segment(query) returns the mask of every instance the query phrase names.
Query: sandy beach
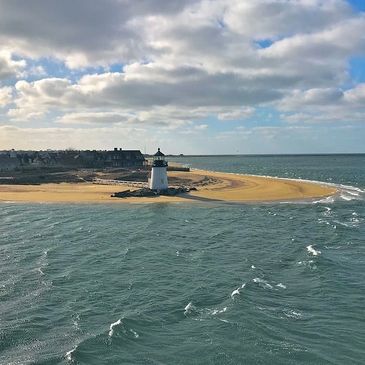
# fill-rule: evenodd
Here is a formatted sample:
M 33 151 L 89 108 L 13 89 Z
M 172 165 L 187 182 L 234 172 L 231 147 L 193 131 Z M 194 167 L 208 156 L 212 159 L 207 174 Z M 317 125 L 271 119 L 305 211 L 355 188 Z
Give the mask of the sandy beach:
M 232 174 L 199 170 L 194 170 L 190 172 L 170 172 L 169 177 L 176 177 L 184 179 L 200 180 L 205 177 L 211 178 L 213 182 L 198 187 L 198 190 L 185 195 L 174 197 L 164 196 L 148 198 L 129 198 L 123 199 L 110 197 L 112 193 L 128 189 L 128 186 L 102 185 L 87 183 L 71 183 L 28 185 L 0 185 L 0 201 L 25 202 L 84 203 L 141 203 L 164 202 L 207 201 L 249 202 L 262 201 L 280 201 L 309 199 L 323 197 L 335 194 L 337 189 L 314 183 L 274 178 Z

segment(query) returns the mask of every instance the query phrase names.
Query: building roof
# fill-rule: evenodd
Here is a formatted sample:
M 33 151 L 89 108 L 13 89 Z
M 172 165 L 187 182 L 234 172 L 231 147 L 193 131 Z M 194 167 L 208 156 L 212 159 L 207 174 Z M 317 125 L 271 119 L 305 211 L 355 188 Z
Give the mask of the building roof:
M 159 147 L 157 153 L 154 154 L 154 156 L 165 156 L 160 150 L 160 149 Z

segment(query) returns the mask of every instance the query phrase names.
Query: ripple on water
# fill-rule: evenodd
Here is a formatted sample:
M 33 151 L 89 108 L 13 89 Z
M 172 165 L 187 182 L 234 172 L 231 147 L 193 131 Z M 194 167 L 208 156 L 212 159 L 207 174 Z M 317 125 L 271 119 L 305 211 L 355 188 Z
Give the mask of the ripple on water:
M 347 201 L 337 196 L 333 202 L 312 203 L 226 205 L 222 204 L 182 205 L 155 204 L 146 206 L 102 206 L 6 205 L 0 212 L 0 274 L 1 280 L 0 363 L 55 363 L 64 361 L 91 365 L 123 359 L 124 363 L 177 363 L 183 358 L 186 363 L 207 364 L 274 363 L 360 363 L 365 361 L 363 346 L 358 339 L 365 337 L 362 324 L 364 283 L 363 259 L 365 255 L 363 242 L 365 213 L 361 192 Z

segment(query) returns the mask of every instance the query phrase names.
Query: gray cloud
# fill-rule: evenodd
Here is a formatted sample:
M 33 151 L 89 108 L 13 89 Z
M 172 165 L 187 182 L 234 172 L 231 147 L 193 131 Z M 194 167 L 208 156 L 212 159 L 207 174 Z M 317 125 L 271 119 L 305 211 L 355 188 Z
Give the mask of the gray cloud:
M 198 108 L 202 107 L 227 106 L 235 107 L 243 105 L 254 105 L 260 103 L 269 102 L 281 98 L 281 93 L 274 89 L 266 89 L 263 84 L 254 80 L 230 73 L 210 74 L 202 70 L 198 70 L 194 73 L 194 77 L 183 78 L 184 72 L 174 70 L 166 75 L 163 69 L 162 77 L 156 76 L 157 80 L 130 77 L 123 73 L 107 73 L 99 75 L 92 75 L 83 77 L 78 84 L 73 84 L 67 79 L 50 78 L 32 82 L 20 81 L 16 84 L 17 96 L 15 103 L 17 108 L 11 111 L 10 115 L 26 117 L 30 113 L 37 111 L 47 111 L 51 109 L 59 109 L 64 110 L 82 108 L 96 109 L 101 108 L 107 108 L 123 110 L 134 109 L 139 110 L 159 106 L 169 106 Z
M 219 120 L 239 121 L 260 116 L 256 109 L 263 107 L 279 112 L 283 121 L 300 123 L 312 121 L 318 123 L 335 121 L 358 122 L 364 120 L 365 85 L 352 85 L 348 70 L 350 57 L 365 54 L 365 15 L 354 12 L 345 0 L 168 0 L 88 0 L 42 1 L 0 0 L 0 40 L 4 48 L 0 53 L 0 79 L 8 85 L 10 80 L 17 78 L 14 89 L 0 89 L 0 100 L 8 122 L 14 123 L 29 120 L 28 127 L 56 123 L 55 135 L 60 129 L 91 129 L 123 126 L 143 128 L 148 125 L 161 126 L 161 134 L 171 129 L 179 129 L 179 133 L 196 134 L 206 128 L 207 119 L 215 117 Z M 81 72 L 81 77 L 44 75 L 45 69 L 41 67 L 43 57 L 63 62 L 71 68 L 74 76 Z M 123 65 L 120 71 L 85 75 L 85 66 L 104 66 L 106 71 L 114 62 Z M 273 135 L 273 130 L 265 129 L 265 133 Z M 22 58 L 30 57 L 28 65 Z
M 94 63 L 105 65 L 111 62 L 128 62 L 142 59 L 152 51 L 141 36 L 138 29 L 134 29 L 133 24 L 134 19 L 148 15 L 161 14 L 168 15 L 180 11 L 191 1 L 186 0 L 176 1 L 147 0 L 139 1 L 113 0 L 95 0 L 91 2 L 87 0 L 50 0 L 44 1 L 40 0 L 28 1 L 16 0 L 10 1 L 0 0 L 0 38 L 3 44 L 13 47 L 16 52 L 31 57 L 54 56 L 64 60 L 72 67 L 87 65 Z
M 278 105 L 279 109 L 284 112 L 283 119 L 289 122 L 293 122 L 297 123 L 304 122 L 308 123 L 335 122 L 365 122 L 365 84 L 359 84 L 353 88 L 345 91 L 338 88 L 313 89 L 302 91 L 296 90 L 282 100 Z

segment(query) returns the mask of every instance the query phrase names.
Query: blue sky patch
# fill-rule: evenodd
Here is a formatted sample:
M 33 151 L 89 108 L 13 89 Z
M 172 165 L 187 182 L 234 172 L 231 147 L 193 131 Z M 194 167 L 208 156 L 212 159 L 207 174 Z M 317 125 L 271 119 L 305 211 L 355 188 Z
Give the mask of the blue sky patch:
M 350 63 L 350 71 L 349 69 L 350 75 L 352 80 L 355 84 L 365 82 L 365 56 L 363 57 L 355 57 L 351 59 L 350 60 L 349 65 Z
M 365 12 L 365 1 L 363 0 L 349 0 L 349 2 L 351 5 L 355 10 Z

